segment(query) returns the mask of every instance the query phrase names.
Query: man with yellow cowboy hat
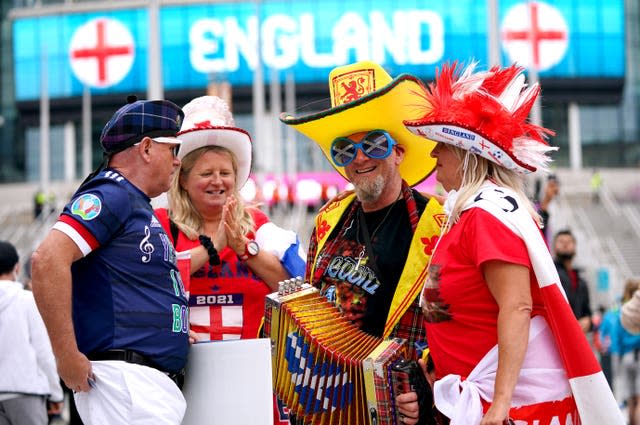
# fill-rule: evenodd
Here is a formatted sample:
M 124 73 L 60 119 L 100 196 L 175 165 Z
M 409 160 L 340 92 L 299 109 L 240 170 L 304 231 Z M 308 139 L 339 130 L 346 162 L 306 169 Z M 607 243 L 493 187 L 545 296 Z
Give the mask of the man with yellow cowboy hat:
M 342 314 L 369 334 L 380 337 L 397 336 L 408 340 L 409 357 L 416 359 L 417 353 L 414 344 L 426 341 L 422 316 L 418 305 L 418 297 L 431 253 L 436 243 L 444 214 L 440 205 L 435 199 L 429 199 L 410 187 L 422 181 L 433 171 L 435 163 L 429 155 L 435 143 L 410 133 L 403 125 L 403 120 L 420 117 L 426 112 L 420 98 L 426 92 L 423 84 L 414 76 L 403 74 L 393 79 L 376 63 L 361 62 L 335 68 L 329 75 L 332 108 L 305 116 L 282 115 L 281 120 L 315 141 L 336 170 L 353 184 L 355 190 L 342 193 L 327 203 L 317 215 L 310 242 L 305 279 L 335 303 Z

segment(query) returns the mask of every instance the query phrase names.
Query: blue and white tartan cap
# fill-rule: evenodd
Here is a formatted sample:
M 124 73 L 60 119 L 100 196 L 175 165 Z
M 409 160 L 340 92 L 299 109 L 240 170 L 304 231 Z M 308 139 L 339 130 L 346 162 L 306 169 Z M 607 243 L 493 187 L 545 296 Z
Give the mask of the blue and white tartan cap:
M 180 140 L 174 139 L 180 128 L 184 117 L 182 109 L 172 102 L 165 100 L 139 100 L 134 96 L 128 96 L 128 103 L 116 112 L 105 126 L 100 137 L 100 143 L 106 154 L 110 155 L 122 151 L 139 142 L 145 137 L 150 137 L 159 142 L 181 144 Z

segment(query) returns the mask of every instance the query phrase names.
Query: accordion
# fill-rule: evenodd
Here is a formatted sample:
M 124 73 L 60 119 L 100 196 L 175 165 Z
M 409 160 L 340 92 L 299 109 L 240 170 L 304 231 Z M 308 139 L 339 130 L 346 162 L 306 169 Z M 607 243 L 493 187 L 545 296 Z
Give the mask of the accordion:
M 282 282 L 278 292 L 268 295 L 266 299 L 264 328 L 265 336 L 271 339 L 273 381 L 274 391 L 289 408 L 290 412 L 307 424 L 396 424 L 396 418 L 390 368 L 406 355 L 406 340 L 399 338 L 382 339 L 370 335 L 360 330 L 340 314 L 334 305 L 321 296 L 316 288 L 302 282 L 300 278 Z

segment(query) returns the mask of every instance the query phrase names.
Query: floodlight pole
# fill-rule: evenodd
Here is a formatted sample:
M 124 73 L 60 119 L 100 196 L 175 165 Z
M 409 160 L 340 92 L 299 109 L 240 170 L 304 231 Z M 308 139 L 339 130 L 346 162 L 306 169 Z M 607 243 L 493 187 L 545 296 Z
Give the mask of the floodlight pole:
M 495 66 L 500 66 L 501 64 L 500 50 L 499 33 L 499 0 L 487 0 L 488 22 L 487 20 L 488 36 L 488 62 L 490 67 Z
M 256 54 L 255 69 L 253 75 L 253 95 L 252 99 L 253 119 L 253 135 L 255 142 L 253 156 L 254 160 L 260 158 L 260 155 L 255 155 L 264 148 L 264 126 L 265 100 L 264 77 L 262 59 L 261 57 L 262 53 L 261 45 L 262 41 L 261 34 L 261 0 L 255 0 L 256 29 L 256 35 L 255 56 Z M 263 174 L 265 163 L 261 160 L 255 163 L 258 172 Z
M 40 161 L 40 190 L 47 196 L 49 195 L 50 173 L 50 102 L 48 90 L 48 67 L 47 46 L 43 44 L 41 52 L 41 73 L 40 77 L 41 81 L 40 92 Z
M 147 99 L 154 100 L 164 99 L 162 64 L 162 53 L 160 47 L 159 16 L 159 0 L 149 0 L 148 13 L 149 30 L 148 65 L 148 84 Z
M 528 31 L 531 57 L 529 69 L 529 84 L 532 86 L 539 83 L 538 70 L 538 64 L 534 55 L 535 47 L 534 43 L 538 41 L 534 38 L 533 25 L 534 19 L 531 15 L 533 9 L 531 6 L 532 0 L 527 0 L 527 6 L 528 20 L 530 27 L 529 33 Z M 540 97 L 538 95 L 531 110 L 531 122 L 536 125 L 542 126 L 542 119 Z
M 82 102 L 82 176 L 86 177 L 89 175 L 92 169 L 92 121 L 91 98 L 91 92 L 89 86 L 85 84 L 83 91 Z

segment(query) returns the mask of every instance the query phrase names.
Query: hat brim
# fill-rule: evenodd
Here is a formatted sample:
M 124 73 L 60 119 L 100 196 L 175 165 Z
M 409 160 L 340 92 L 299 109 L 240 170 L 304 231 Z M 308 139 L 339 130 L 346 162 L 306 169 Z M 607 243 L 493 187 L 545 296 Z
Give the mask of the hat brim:
M 496 144 L 477 132 L 457 124 L 443 122 L 441 123 L 425 122 L 419 121 L 405 121 L 405 126 L 414 134 L 432 140 L 452 145 L 480 156 L 498 165 L 521 174 L 527 174 L 536 171 L 536 168 L 518 160 L 513 154 L 503 149 Z
M 222 126 L 218 127 L 213 127 L 193 129 L 178 133 L 177 137 L 183 142 L 178 155 L 181 160 L 190 153 L 200 148 L 208 146 L 221 146 L 231 151 L 236 157 L 238 170 L 237 171 L 236 185 L 238 190 L 242 188 L 248 179 L 250 174 L 252 154 L 251 151 L 251 139 L 249 133 L 244 130 L 239 128 Z
M 174 144 L 181 145 L 181 140 L 180 140 L 175 137 L 155 137 L 151 139 L 158 143 Z
M 401 176 L 411 186 L 418 184 L 430 175 L 434 169 L 436 161 L 429 155 L 436 143 L 411 132 L 404 126 L 403 121 L 419 119 L 426 114 L 424 100 L 422 96 L 426 89 L 416 77 L 406 74 L 402 74 L 380 89 L 358 99 L 317 113 L 297 117 L 286 114 L 281 114 L 280 121 L 291 126 L 317 143 L 333 167 L 348 181 L 344 168 L 336 166 L 331 159 L 330 148 L 335 138 L 376 129 L 386 130 L 406 152 L 399 169 Z

